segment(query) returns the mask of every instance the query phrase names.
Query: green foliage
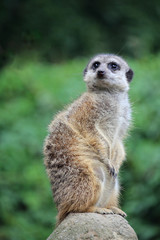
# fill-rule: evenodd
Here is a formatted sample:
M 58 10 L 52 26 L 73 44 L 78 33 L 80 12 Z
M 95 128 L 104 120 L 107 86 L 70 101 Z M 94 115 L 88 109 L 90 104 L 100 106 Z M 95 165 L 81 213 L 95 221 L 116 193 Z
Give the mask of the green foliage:
M 160 7 L 159 0 L 146 1 L 144 0 L 139 1 L 135 0 L 130 1 L 126 0 L 101 0 L 97 1 L 83 0 L 78 1 L 68 0 L 69 1 L 61 0 L 43 0 L 0 0 L 0 64 L 4 64 L 7 58 L 11 58 L 18 52 L 27 52 L 32 50 L 37 51 L 42 58 L 47 60 L 56 62 L 68 58 L 72 58 L 78 56 L 84 56 L 98 52 L 112 52 L 117 53 L 122 52 L 136 57 L 140 57 L 150 53 L 157 53 L 160 49 L 159 41 L 160 41 L 159 27 Z
M 79 93 L 83 88 L 81 80 L 81 73 L 83 66 L 87 63 L 84 61 L 75 61 L 61 66 L 55 65 L 54 66 L 42 64 L 37 61 L 26 62 L 21 59 L 17 59 L 3 70 L 0 75 L 0 100 L 1 104 L 0 111 L 0 128 L 1 132 L 0 139 L 0 146 L 1 158 L 0 167 L 1 171 L 0 176 L 0 220 L 1 224 L 0 239 L 34 239 L 46 239 L 55 223 L 56 211 L 54 204 L 52 202 L 52 198 L 49 181 L 48 181 L 43 164 L 42 148 L 44 139 L 47 134 L 47 126 L 51 120 L 54 113 L 58 111 L 63 105 L 77 97 Z
M 25 60 L 21 58 L 16 58 L 13 63 L 5 67 L 0 74 L 0 129 L 1 133 L 0 138 L 0 150 L 1 154 L 0 169 L 0 220 L 1 226 L 0 239 L 10 240 L 19 239 L 46 239 L 53 229 L 57 212 L 55 206 L 52 201 L 52 196 L 48 179 L 43 164 L 43 156 L 42 151 L 44 139 L 47 133 L 47 126 L 56 112 L 76 98 L 84 91 L 85 86 L 82 80 L 82 73 L 87 61 L 86 59 L 79 59 L 59 65 L 48 65 L 36 60 Z M 159 78 L 160 74 L 160 56 L 156 57 L 150 57 L 137 61 L 129 60 L 130 64 L 135 73 L 135 76 L 131 85 L 130 97 L 133 104 L 134 125 L 129 138 L 126 142 L 127 156 L 127 160 L 123 167 L 121 172 L 122 192 L 122 201 L 123 209 L 128 213 L 128 220 L 142 240 L 160 239 L 160 232 L 159 228 L 160 222 L 159 217 L 160 209 L 159 205 L 160 197 L 160 171 L 159 167 L 160 155 L 160 133 L 159 129 L 160 123 L 160 101 L 159 96 L 160 82 Z
M 160 237 L 160 233 L 159 226 L 160 222 L 159 218 L 160 210 L 159 204 L 160 198 L 160 164 L 159 166 L 160 158 L 160 132 L 159 128 L 160 124 L 160 81 L 159 77 L 160 71 L 160 57 L 149 56 L 148 58 L 131 63 L 135 72 L 135 78 L 131 86 L 131 91 L 130 93 L 133 104 L 133 113 L 134 119 L 133 124 L 134 126 L 127 144 L 128 148 L 128 154 L 126 168 L 121 174 L 125 191 L 123 195 L 124 201 L 124 208 L 128 214 L 130 221 L 139 235 L 139 239 L 151 239 L 158 240 Z

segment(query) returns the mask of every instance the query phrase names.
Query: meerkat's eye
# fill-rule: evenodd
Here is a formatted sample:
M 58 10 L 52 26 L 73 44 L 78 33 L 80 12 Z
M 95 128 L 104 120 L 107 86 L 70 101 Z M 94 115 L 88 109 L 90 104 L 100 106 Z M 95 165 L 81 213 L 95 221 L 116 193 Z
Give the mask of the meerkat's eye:
M 97 69 L 100 65 L 100 62 L 97 61 L 93 63 L 92 66 L 93 69 Z
M 112 71 L 120 70 L 120 66 L 116 63 L 115 62 L 112 62 L 108 63 L 108 68 Z

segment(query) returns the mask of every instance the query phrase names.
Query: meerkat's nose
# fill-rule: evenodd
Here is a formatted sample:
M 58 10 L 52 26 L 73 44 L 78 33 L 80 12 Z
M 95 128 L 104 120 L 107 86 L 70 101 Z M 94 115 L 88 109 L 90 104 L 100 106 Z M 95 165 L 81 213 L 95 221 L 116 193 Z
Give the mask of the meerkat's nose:
M 105 74 L 105 71 L 101 71 L 100 69 L 97 73 L 97 75 L 99 78 L 103 78 Z

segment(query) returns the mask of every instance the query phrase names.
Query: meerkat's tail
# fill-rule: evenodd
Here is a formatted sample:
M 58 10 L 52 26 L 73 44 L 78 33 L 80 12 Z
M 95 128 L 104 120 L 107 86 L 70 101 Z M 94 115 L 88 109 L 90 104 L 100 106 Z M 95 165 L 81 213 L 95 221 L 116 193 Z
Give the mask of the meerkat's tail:
M 56 227 L 66 218 L 69 213 L 67 213 L 59 212 L 57 217 L 56 218 L 57 222 L 56 220 Z
M 95 205 L 99 197 L 100 187 L 99 183 L 92 169 L 88 166 L 88 170 L 87 167 L 81 169 L 77 176 L 74 173 L 74 177 L 71 182 L 68 181 L 67 185 L 68 185 L 65 189 L 63 193 L 63 201 L 62 201 L 58 204 L 58 208 L 57 225 L 59 225 L 65 218 L 69 213 L 77 213 L 90 212 L 91 207 Z

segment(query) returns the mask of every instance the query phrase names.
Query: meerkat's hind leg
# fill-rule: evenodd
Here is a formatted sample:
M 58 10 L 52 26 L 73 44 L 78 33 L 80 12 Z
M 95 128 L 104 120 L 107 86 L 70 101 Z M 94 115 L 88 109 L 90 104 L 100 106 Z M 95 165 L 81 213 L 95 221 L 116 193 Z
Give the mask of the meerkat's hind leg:
M 91 208 L 87 209 L 87 212 L 92 212 L 101 214 L 105 215 L 106 214 L 117 214 L 123 216 L 121 217 L 126 217 L 127 215 L 127 214 L 117 207 L 113 207 L 115 206 L 107 208 L 97 207 L 89 207 Z
M 119 194 L 119 185 L 117 177 L 115 180 L 115 186 L 114 191 L 113 191 L 108 203 L 106 207 L 106 208 L 110 209 L 114 214 L 122 215 L 120 216 L 125 217 L 128 215 L 117 206 L 119 206 L 118 202 Z
M 105 215 L 103 214 L 113 214 L 114 213 L 111 209 L 99 207 L 91 207 L 86 211 L 88 212 L 92 212 L 101 214 Z
M 117 207 L 113 207 L 115 206 L 111 207 L 110 206 L 110 211 L 111 209 L 113 213 L 116 214 L 121 215 L 123 217 L 127 217 L 127 214 L 123 211 Z

